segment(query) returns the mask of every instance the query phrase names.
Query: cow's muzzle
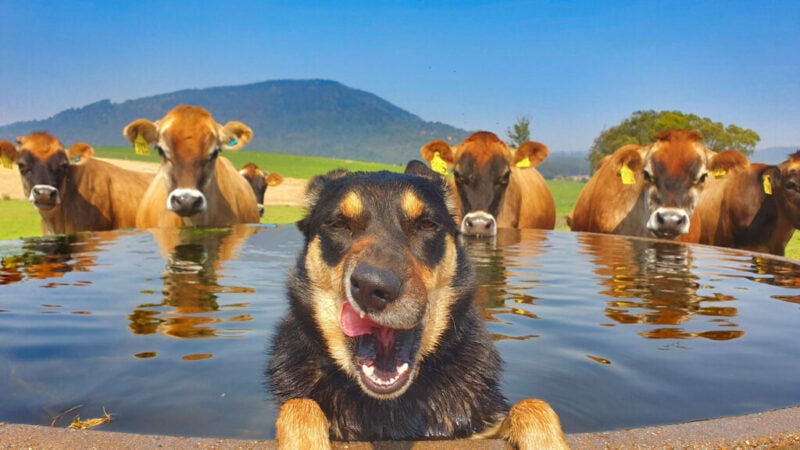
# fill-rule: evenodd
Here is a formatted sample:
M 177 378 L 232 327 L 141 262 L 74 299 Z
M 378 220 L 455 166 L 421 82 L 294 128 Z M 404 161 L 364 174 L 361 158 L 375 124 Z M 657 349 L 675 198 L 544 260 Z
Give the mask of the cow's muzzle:
M 53 208 L 60 203 L 60 196 L 58 188 L 48 185 L 35 185 L 31 190 L 29 200 L 38 208 L 44 210 L 48 210 Z
M 174 189 L 169 195 L 167 199 L 167 209 L 183 217 L 189 217 L 207 210 L 207 202 L 203 193 L 195 189 Z
M 474 211 L 465 215 L 461 223 L 460 230 L 462 234 L 470 236 L 495 236 L 497 233 L 497 224 L 493 215 L 483 211 Z
M 648 219 L 647 227 L 656 237 L 668 239 L 673 239 L 680 235 L 688 233 L 690 224 L 690 218 L 687 212 L 681 208 L 661 207 L 651 214 L 649 221 Z

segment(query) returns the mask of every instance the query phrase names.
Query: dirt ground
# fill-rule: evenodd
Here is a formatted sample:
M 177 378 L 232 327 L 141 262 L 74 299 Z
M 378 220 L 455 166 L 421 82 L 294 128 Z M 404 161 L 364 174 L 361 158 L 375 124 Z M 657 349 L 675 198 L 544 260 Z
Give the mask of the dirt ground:
M 293 178 L 284 178 L 283 183 L 278 186 L 268 188 L 265 198 L 265 205 L 282 205 L 301 206 L 306 184 L 306 180 Z M 10 169 L 0 166 L 0 199 L 13 199 L 24 200 L 21 181 L 19 172 L 16 166 Z M 130 170 L 135 170 L 155 173 L 158 169 L 158 163 L 98 158 Z

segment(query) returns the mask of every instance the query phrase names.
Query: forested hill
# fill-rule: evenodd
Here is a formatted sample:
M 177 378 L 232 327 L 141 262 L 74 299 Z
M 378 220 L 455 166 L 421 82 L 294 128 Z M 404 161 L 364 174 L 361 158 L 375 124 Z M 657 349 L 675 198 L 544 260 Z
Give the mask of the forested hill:
M 206 107 L 221 124 L 231 120 L 240 120 L 255 130 L 253 141 L 247 146 L 248 150 L 320 156 L 392 163 L 403 163 L 419 156 L 419 148 L 429 141 L 437 139 L 450 140 L 453 144 L 461 142 L 470 133 L 445 124 L 425 121 L 375 95 L 328 80 L 275 80 L 246 85 L 185 90 L 117 103 L 104 100 L 79 108 L 65 110 L 48 119 L 13 123 L 0 127 L 0 139 L 11 139 L 40 129 L 57 136 L 66 146 L 81 140 L 96 146 L 119 146 L 130 145 L 122 136 L 123 127 L 136 118 L 158 119 L 175 106 L 183 103 Z

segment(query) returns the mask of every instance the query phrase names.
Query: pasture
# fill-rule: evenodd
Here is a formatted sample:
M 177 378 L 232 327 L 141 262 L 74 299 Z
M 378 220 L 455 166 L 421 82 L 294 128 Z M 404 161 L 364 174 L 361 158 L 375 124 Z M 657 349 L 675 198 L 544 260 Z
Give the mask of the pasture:
M 246 151 L 228 151 L 223 153 L 237 168 L 251 161 L 267 172 L 277 172 L 285 177 L 305 179 L 339 168 L 346 168 L 352 171 L 368 171 L 387 170 L 401 172 L 404 166 L 317 157 Z M 40 220 L 37 212 L 31 206 L 28 201 L 3 199 L 0 203 L 0 240 L 14 239 L 31 236 L 41 236 Z M 564 218 L 571 210 L 584 183 L 562 180 L 548 180 L 547 184 L 554 197 L 556 209 L 556 221 L 555 230 L 560 231 L 569 231 Z M 267 205 L 265 215 L 261 223 L 280 224 L 294 223 L 303 216 L 303 207 L 284 205 Z M 98 157 L 135 161 L 159 162 L 158 155 L 154 152 L 147 156 L 136 155 L 130 147 L 100 147 L 94 149 Z M 796 232 L 786 248 L 786 257 L 800 260 L 800 236 Z M 278 186 L 270 189 L 282 189 Z M 267 198 L 271 194 L 268 189 Z

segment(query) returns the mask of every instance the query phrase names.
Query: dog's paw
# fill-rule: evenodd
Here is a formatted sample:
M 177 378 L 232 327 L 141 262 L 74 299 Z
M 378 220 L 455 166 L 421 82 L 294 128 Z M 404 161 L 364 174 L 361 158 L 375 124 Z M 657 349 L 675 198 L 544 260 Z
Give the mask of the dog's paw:
M 292 399 L 282 403 L 276 423 L 276 439 L 279 444 L 279 448 L 287 450 L 296 449 L 330 449 L 329 426 L 327 419 L 317 403 L 310 399 Z
M 513 405 L 501 427 L 500 434 L 505 439 L 513 446 L 520 449 L 568 449 L 557 414 L 547 402 L 537 399 L 524 399 Z

